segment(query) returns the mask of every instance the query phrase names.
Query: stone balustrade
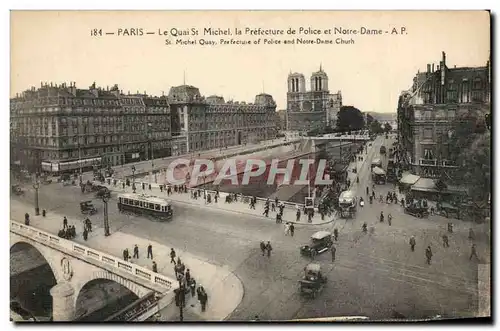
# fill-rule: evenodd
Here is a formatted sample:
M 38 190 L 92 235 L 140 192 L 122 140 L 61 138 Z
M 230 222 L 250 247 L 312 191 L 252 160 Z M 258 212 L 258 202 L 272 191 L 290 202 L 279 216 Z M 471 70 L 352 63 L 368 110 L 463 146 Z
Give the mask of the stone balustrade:
M 48 243 L 52 244 L 71 255 L 82 256 L 101 262 L 131 275 L 150 282 L 167 290 L 171 290 L 176 284 L 174 280 L 170 278 L 129 262 L 123 260 L 114 256 L 96 250 L 75 242 L 58 237 L 58 236 L 24 224 L 11 220 L 10 225 L 10 231 L 20 235 L 29 237 L 35 241 L 43 244 Z

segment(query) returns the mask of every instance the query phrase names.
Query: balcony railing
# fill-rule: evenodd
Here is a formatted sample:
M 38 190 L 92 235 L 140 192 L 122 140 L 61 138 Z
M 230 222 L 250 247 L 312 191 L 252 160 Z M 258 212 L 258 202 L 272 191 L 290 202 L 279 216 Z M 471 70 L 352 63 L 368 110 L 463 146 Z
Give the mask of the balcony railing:
M 445 160 L 439 161 L 435 159 L 420 159 L 418 164 L 413 163 L 413 164 L 423 166 L 440 166 L 453 168 L 454 167 L 458 167 L 458 165 L 456 163 L 456 162 L 449 160 Z
M 432 166 L 436 166 L 437 164 L 437 160 L 435 159 L 420 159 L 419 162 L 420 165 Z

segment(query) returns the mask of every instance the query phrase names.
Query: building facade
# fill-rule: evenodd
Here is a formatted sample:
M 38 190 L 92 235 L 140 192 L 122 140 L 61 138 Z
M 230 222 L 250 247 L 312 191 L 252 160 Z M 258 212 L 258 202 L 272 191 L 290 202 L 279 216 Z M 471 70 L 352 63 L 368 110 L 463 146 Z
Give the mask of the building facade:
M 482 67 L 458 67 L 449 68 L 446 63 L 446 55 L 443 51 L 441 61 L 435 70 L 434 64 L 427 64 L 427 72 L 418 72 L 414 78 L 412 88 L 401 93 L 398 105 L 398 138 L 403 160 L 410 168 L 414 174 L 430 178 L 438 178 L 442 169 L 452 170 L 458 166 L 451 161 L 448 151 L 448 142 L 452 135 L 451 126 L 457 117 L 467 113 L 475 113 L 482 117 L 490 112 L 491 87 L 490 60 Z
M 226 102 L 222 96 L 210 96 L 206 98 L 201 95 L 199 89 L 193 86 L 182 85 L 171 88 L 168 96 L 172 117 L 172 154 L 176 155 L 205 150 L 258 142 L 262 140 L 274 139 L 277 133 L 275 116 L 276 110 L 276 104 L 272 96 L 267 94 L 260 94 L 255 97 L 254 103 L 236 102 L 230 101 Z
M 116 85 L 105 89 L 96 87 L 95 83 L 87 89 L 78 89 L 73 81 L 69 85 L 65 84 L 42 83 L 40 88 L 33 87 L 10 100 L 11 138 L 11 162 L 31 171 L 42 171 L 55 173 L 76 171 L 80 169 L 87 170 L 96 164 L 107 165 L 116 165 L 146 159 L 150 156 L 152 144 L 156 157 L 170 155 L 170 113 L 167 98 L 158 98 L 145 95 L 123 95 Z
M 304 132 L 316 129 L 323 129 L 328 126 L 334 127 L 336 124 L 336 118 L 342 104 L 342 96 L 340 91 L 336 94 L 331 94 L 328 85 L 328 77 L 320 65 L 320 70 L 311 75 L 310 82 L 310 90 L 307 90 L 305 76 L 300 73 L 290 73 L 288 77 L 288 82 L 287 105 L 286 116 L 287 130 L 292 131 L 300 131 Z
M 276 112 L 276 123 L 278 132 L 285 131 L 287 128 L 287 124 L 286 109 L 284 109 Z

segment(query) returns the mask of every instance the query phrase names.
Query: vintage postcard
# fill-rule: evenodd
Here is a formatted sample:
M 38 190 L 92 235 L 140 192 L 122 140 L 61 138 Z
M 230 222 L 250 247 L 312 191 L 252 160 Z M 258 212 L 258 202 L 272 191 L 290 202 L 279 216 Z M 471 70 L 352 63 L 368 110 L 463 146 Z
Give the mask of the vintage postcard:
M 10 321 L 132 322 L 279 321 L 428 321 L 444 319 L 490 318 L 491 250 L 491 98 L 490 13 L 486 11 L 19 11 L 11 11 L 10 162 Z

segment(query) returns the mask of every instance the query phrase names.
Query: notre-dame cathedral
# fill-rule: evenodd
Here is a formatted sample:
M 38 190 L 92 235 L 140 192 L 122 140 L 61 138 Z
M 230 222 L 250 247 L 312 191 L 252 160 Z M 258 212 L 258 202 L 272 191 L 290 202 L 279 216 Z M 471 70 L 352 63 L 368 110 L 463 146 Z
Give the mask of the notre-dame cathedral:
M 310 90 L 306 91 L 306 83 L 304 75 L 300 73 L 290 73 L 288 77 L 288 85 L 286 119 L 287 126 L 287 130 L 292 131 L 309 131 L 315 129 L 322 129 L 328 126 L 335 127 L 336 123 L 337 114 L 342 104 L 342 100 L 341 91 L 335 94 L 330 94 L 328 86 L 328 77 L 320 65 L 319 71 L 312 73 L 310 80 Z

